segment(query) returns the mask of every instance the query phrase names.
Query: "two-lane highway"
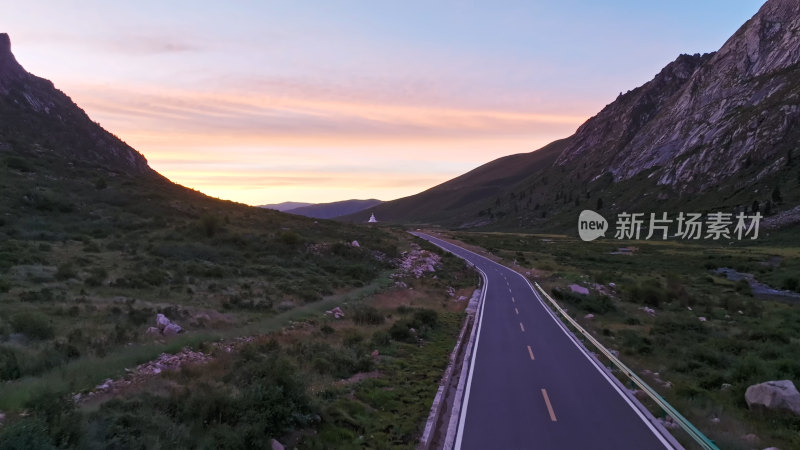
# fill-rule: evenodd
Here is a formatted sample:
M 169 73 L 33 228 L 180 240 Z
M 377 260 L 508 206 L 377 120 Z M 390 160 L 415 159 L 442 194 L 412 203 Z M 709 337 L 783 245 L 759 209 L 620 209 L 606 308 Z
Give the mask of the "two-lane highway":
M 479 319 L 474 353 L 468 376 L 455 445 L 455 449 L 661 449 L 673 447 L 621 389 L 574 340 L 544 304 L 529 282 L 520 274 L 487 258 L 437 238 L 421 233 L 414 234 L 472 263 L 483 273 L 486 293 Z

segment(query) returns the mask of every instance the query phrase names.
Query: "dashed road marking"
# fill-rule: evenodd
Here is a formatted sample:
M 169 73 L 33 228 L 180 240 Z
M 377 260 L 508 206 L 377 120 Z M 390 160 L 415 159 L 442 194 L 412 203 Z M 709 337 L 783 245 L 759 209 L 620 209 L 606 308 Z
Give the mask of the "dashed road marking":
M 527 347 L 531 360 L 533 360 L 535 359 L 531 348 L 529 344 Z
M 522 323 L 520 321 L 520 327 L 522 332 L 525 332 L 525 329 Z
M 546 389 L 542 388 L 541 391 L 548 410 L 549 415 L 552 422 L 556 422 L 557 420 L 547 392 Z

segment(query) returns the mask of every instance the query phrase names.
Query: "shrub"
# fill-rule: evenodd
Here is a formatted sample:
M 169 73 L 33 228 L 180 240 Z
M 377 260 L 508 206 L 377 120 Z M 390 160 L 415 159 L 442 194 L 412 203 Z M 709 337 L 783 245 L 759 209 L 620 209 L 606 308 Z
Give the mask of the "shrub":
M 362 306 L 357 308 L 353 312 L 353 321 L 359 325 L 380 325 L 385 321 L 384 316 L 376 308 L 369 306 Z
M 76 277 L 77 273 L 72 264 L 68 262 L 67 263 L 63 263 L 59 265 L 55 274 L 56 279 L 61 280 L 65 280 Z
M 47 434 L 47 425 L 40 420 L 27 418 L 0 428 L 0 450 L 36 450 L 55 449 Z
M 410 331 L 411 326 L 409 320 L 401 320 L 394 323 L 390 328 L 388 332 L 391 339 L 396 341 L 403 342 L 409 342 L 411 343 L 416 342 L 416 338 Z
M 300 235 L 293 231 L 284 231 L 279 237 L 280 242 L 286 245 L 291 246 L 295 246 L 301 243 L 302 239 Z
M 12 348 L 0 347 L 0 381 L 12 380 L 19 378 L 21 375 L 16 353 Z
M 750 296 L 752 297 L 753 295 L 751 287 L 748 281 L 744 279 L 740 279 L 736 284 L 735 286 L 735 290 L 743 295 Z
M 54 337 L 54 330 L 47 317 L 40 313 L 34 312 L 23 312 L 12 317 L 11 324 L 15 331 L 24 334 L 30 338 L 35 339 L 48 339 Z
M 800 285 L 800 283 L 797 278 L 793 277 L 788 277 L 783 280 L 782 287 L 782 289 L 786 290 L 797 291 L 798 289 L 798 285 Z
M 438 321 L 438 314 L 436 311 L 428 309 L 421 309 L 414 312 L 413 321 L 420 328 L 423 326 L 427 326 L 433 328 L 437 325 Z
M 219 231 L 221 226 L 219 218 L 215 216 L 211 215 L 204 215 L 201 220 L 202 227 L 207 237 L 211 238 Z
M 649 306 L 657 307 L 668 298 L 658 279 L 652 279 L 640 283 L 631 287 L 626 290 L 626 295 L 629 301 L 636 303 L 642 303 Z

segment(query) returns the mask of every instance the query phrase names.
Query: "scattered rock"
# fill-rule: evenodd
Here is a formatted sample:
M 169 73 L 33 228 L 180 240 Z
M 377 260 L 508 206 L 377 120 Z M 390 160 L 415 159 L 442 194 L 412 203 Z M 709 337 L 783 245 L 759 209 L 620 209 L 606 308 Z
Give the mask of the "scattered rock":
M 739 315 L 743 315 L 744 314 L 742 310 L 738 310 L 737 312 Z
M 616 288 L 616 284 L 614 282 L 610 282 L 609 284 L 608 282 L 608 286 L 612 288 Z
M 161 331 L 159 328 L 155 327 L 150 327 L 146 330 L 145 334 L 148 336 L 161 336 Z
M 402 253 L 399 263 L 399 268 L 398 273 L 392 275 L 395 277 L 412 276 L 419 278 L 426 272 L 435 272 L 435 267 L 439 265 L 441 258 L 436 254 L 423 249 L 414 244 L 411 251 Z
M 455 288 L 451 286 L 447 288 L 448 297 L 449 296 L 451 297 L 455 296 Z
M 372 358 L 375 359 L 379 359 L 379 350 L 375 349 L 371 354 Z
M 178 334 L 183 331 L 181 327 L 174 323 L 169 323 L 163 330 L 163 335 L 166 336 L 174 336 Z
M 733 386 L 731 384 L 727 383 L 723 383 L 721 386 L 720 390 L 724 391 L 729 389 Z
M 156 317 L 156 323 L 157 327 L 149 327 L 145 333 L 146 335 L 151 336 L 157 336 L 161 335 L 166 336 L 173 336 L 183 331 L 181 327 L 168 319 L 164 314 L 159 313 Z
M 694 310 L 689 306 L 687 306 L 687 309 L 690 311 Z
M 711 419 L 711 422 L 715 424 L 716 424 L 720 423 L 720 419 L 717 417 L 715 417 Z
M 459 296 L 459 299 L 458 297 L 457 302 L 467 301 L 467 297 L 463 296 Z
M 645 312 L 647 314 L 651 316 L 655 316 L 656 315 L 656 311 L 653 309 L 645 306 L 640 309 Z
M 571 292 L 583 295 L 588 295 L 590 291 L 586 288 L 582 286 L 576 284 L 573 284 L 569 285 Z
M 396 286 L 404 289 L 408 288 L 408 284 L 402 281 L 396 281 L 395 284 Z
M 750 409 L 784 410 L 800 416 L 800 394 L 791 380 L 781 380 L 779 381 L 770 381 L 748 387 L 745 394 L 745 399 Z
M 278 441 L 274 439 L 271 439 L 270 443 L 271 447 L 271 450 L 283 450 L 285 449 L 283 445 Z
M 358 247 L 356 248 L 360 247 L 360 245 L 357 240 L 355 240 L 350 244 L 354 247 Z M 276 442 L 278 441 L 273 441 Z
M 330 315 L 331 315 L 336 319 L 340 319 L 344 317 L 344 314 L 341 308 L 337 306 L 331 310 L 326 311 L 325 314 Z
M 700 320 L 698 321 L 705 322 L 707 321 L 707 318 L 703 316 L 701 316 L 697 318 Z
M 163 314 L 159 313 L 156 317 L 156 321 L 157 327 L 161 330 L 163 330 L 166 326 L 170 324 L 172 322 Z
M 590 320 L 594 318 L 596 316 L 593 314 L 589 313 L 584 316 L 584 319 Z

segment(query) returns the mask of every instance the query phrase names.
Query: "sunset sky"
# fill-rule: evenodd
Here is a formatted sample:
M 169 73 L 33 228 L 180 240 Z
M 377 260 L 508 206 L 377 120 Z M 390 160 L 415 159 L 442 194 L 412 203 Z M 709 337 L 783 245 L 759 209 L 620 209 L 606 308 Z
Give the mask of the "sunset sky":
M 679 54 L 713 51 L 758 10 L 763 0 L 583 1 L 284 1 L 201 2 L 197 1 L 1 1 L 0 32 L 9 32 L 16 59 L 32 73 L 51 80 L 97 121 L 145 155 L 153 168 L 176 182 L 218 197 L 255 205 L 285 201 L 325 202 L 353 198 L 392 199 L 417 193 L 503 155 L 531 151 L 555 139 L 570 135 L 580 124 L 622 93 L 647 81 Z

